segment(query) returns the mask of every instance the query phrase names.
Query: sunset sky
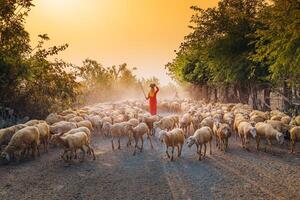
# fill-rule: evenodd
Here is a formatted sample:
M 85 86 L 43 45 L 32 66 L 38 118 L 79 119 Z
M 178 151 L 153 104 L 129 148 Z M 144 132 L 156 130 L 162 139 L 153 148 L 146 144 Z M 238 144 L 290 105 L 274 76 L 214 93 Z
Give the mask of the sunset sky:
M 159 78 L 163 84 L 167 84 L 170 80 L 163 66 L 174 57 L 174 50 L 177 49 L 184 36 L 190 31 L 187 27 L 192 13 L 190 6 L 197 5 L 203 8 L 211 7 L 217 5 L 217 0 L 108 0 L 34 0 L 35 7 L 31 11 L 27 20 L 26 28 L 30 33 L 33 45 L 36 44 L 38 34 L 47 33 L 51 39 L 48 45 L 57 45 L 67 43 L 71 46 L 63 53 L 59 57 L 67 61 L 80 65 L 85 58 L 89 58 L 97 60 L 105 66 L 117 65 L 125 62 L 131 67 L 137 67 L 139 71 L 135 72 L 139 77 L 146 77 L 155 76 Z

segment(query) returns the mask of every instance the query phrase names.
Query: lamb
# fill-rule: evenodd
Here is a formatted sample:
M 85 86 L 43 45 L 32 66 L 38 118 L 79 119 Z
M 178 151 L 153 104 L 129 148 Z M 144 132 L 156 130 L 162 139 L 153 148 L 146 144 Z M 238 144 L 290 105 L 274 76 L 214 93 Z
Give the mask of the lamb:
M 300 126 L 296 126 L 290 129 L 290 144 L 291 148 L 290 153 L 294 153 L 294 152 L 296 141 L 300 141 Z
M 147 138 L 150 142 L 151 147 L 153 150 L 153 146 L 150 134 L 150 131 L 147 125 L 145 124 L 147 123 L 141 123 L 137 126 L 133 128 L 132 127 L 131 125 L 131 129 L 132 133 L 133 131 L 133 136 L 135 140 L 135 149 L 133 155 L 137 154 L 136 153 L 136 149 L 139 148 L 140 150 L 141 153 L 143 149 L 143 144 L 144 142 L 143 137 L 146 133 L 147 134 Z M 138 147 L 138 143 L 139 139 L 140 139 L 142 143 L 141 147 Z
M 239 123 L 238 130 L 239 137 L 241 138 L 242 143 L 242 147 L 248 150 L 249 150 L 246 145 L 249 144 L 249 139 L 251 135 L 254 139 L 256 136 L 256 131 L 255 127 L 254 127 L 248 122 L 242 121 L 244 122 Z
M 227 112 L 229 113 L 225 113 L 223 117 L 224 124 L 225 123 L 226 123 L 230 126 L 231 130 L 233 128 L 234 116 L 231 112 Z
M 222 124 L 220 124 L 219 128 L 217 130 L 216 135 L 216 139 L 219 149 L 225 151 L 228 149 L 228 140 L 231 135 L 231 129 L 229 125 L 224 123 Z
M 22 129 L 28 126 L 24 124 L 17 124 L 19 125 L 15 125 L 7 128 L 1 129 L 0 130 L 0 148 L 3 145 L 7 145 L 13 136 L 17 131 Z
M 199 129 L 201 124 L 202 118 L 202 116 L 201 115 L 197 115 L 197 114 L 193 116 L 192 119 L 192 123 L 194 130 L 195 130 Z
M 277 139 L 275 140 L 277 140 L 279 144 L 283 144 L 284 140 L 284 135 L 280 132 L 273 128 L 270 124 L 262 122 L 260 122 L 255 125 L 257 136 L 256 134 L 256 138 L 257 150 L 259 150 L 260 139 L 265 137 L 271 149 L 272 145 L 271 140 Z M 266 152 L 266 147 L 265 150 Z
M 197 148 L 197 153 L 199 156 L 199 160 L 203 159 L 202 158 L 202 152 L 201 154 L 202 149 L 202 145 L 204 145 L 204 152 L 203 157 L 207 156 L 206 155 L 206 144 L 209 143 L 210 147 L 210 154 L 212 154 L 212 148 L 211 144 L 213 136 L 213 133 L 211 128 L 207 126 L 197 129 L 193 136 L 190 136 L 187 141 L 188 147 L 191 148 L 195 143 Z M 199 148 L 200 145 L 200 150 Z
M 177 147 L 178 157 L 182 156 L 181 155 L 182 150 L 184 142 L 185 136 L 185 135 L 182 129 L 178 128 L 176 128 L 171 131 L 168 132 L 164 130 L 160 131 L 159 136 L 159 140 L 166 145 L 166 153 L 169 159 L 170 157 L 171 159 L 172 162 L 174 158 L 173 159 L 174 148 Z M 172 147 L 172 155 L 171 158 L 168 151 L 169 147 Z
M 50 136 L 50 130 L 49 125 L 45 122 L 42 123 L 39 123 L 35 125 L 34 126 L 38 128 L 40 135 L 40 141 L 43 145 L 44 147 L 44 151 L 47 152 L 48 152 L 48 147 L 51 134 Z
M 93 131 L 94 130 L 92 124 L 89 120 L 84 120 L 76 123 L 77 127 L 86 127 L 90 129 L 90 131 Z
M 28 126 L 16 132 L 12 137 L 9 143 L 1 154 L 1 158 L 9 162 L 13 159 L 14 157 L 18 163 L 20 161 L 21 153 L 26 152 L 30 147 L 32 150 L 32 156 L 35 157 L 37 151 L 39 156 L 39 151 L 38 146 L 40 142 L 40 136 L 38 128 L 37 128 L 33 126 Z
M 72 129 L 77 128 L 77 124 L 72 122 L 60 121 L 62 122 L 58 122 L 50 126 L 50 133 L 53 134 L 58 134 L 65 133 L 71 130 Z
M 73 154 L 76 154 L 76 150 L 79 149 L 81 149 L 83 153 L 83 156 L 81 162 L 85 161 L 84 160 L 85 154 L 85 149 L 83 148 L 87 148 L 89 153 L 90 152 L 91 152 L 93 156 L 93 160 L 95 160 L 96 159 L 93 148 L 90 145 L 88 137 L 86 133 L 84 132 L 77 132 L 73 134 L 69 134 L 65 136 L 58 135 L 58 134 L 53 136 L 51 140 L 52 140 L 52 142 L 62 145 L 64 149 L 64 152 L 62 156 L 61 157 L 64 161 L 68 161 L 68 159 L 65 159 L 65 155 L 70 151 L 71 155 L 70 158 L 73 158 Z

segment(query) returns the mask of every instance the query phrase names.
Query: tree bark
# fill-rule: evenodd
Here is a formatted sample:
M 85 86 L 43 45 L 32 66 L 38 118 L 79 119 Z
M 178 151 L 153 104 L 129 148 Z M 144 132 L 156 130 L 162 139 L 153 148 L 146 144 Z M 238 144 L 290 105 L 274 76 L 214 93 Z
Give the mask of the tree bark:
M 269 86 L 266 86 L 266 88 L 264 88 L 263 102 L 263 106 L 262 106 L 264 111 L 269 111 L 271 110 L 270 107 L 271 109 L 270 98 L 271 91 Z
M 292 95 L 292 91 L 291 90 L 288 86 L 286 82 L 284 82 L 283 85 L 283 96 L 287 98 L 283 98 L 282 101 L 282 107 L 283 111 L 287 112 L 289 109 L 291 105 L 290 104 L 291 99 Z

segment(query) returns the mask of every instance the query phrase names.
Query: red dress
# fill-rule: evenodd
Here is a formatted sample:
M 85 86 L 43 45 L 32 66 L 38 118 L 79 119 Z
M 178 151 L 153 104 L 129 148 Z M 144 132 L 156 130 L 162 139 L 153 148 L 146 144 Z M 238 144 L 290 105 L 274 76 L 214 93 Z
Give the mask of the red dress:
M 157 89 L 152 95 L 150 91 L 148 95 L 149 101 L 149 111 L 151 115 L 156 115 L 157 113 L 157 101 L 156 96 L 159 90 L 159 88 L 157 88 Z

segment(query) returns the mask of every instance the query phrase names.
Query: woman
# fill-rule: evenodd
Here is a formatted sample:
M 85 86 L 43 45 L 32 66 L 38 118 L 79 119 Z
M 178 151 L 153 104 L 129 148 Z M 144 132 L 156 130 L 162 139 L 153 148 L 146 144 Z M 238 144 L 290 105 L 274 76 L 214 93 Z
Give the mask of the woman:
M 150 87 L 151 88 L 149 94 L 148 92 L 148 97 L 146 97 L 146 100 L 150 99 L 149 100 L 149 111 L 151 115 L 156 115 L 157 113 L 157 101 L 156 96 L 159 91 L 159 89 L 155 84 L 151 84 Z

